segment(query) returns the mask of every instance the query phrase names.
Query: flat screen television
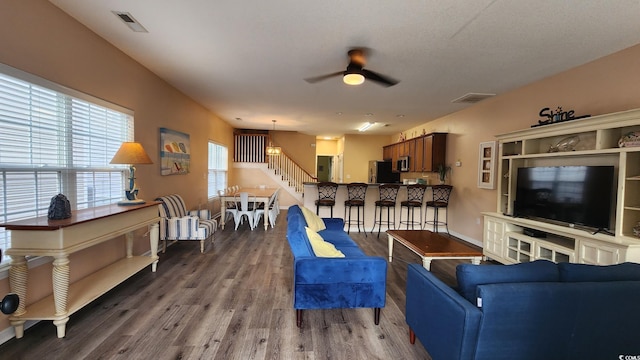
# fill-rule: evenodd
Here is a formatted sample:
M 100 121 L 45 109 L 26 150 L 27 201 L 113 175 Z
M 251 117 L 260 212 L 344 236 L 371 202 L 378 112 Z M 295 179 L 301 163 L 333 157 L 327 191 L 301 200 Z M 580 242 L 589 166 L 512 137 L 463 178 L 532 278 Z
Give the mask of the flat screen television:
M 517 178 L 517 187 L 514 205 L 514 216 L 565 223 L 571 226 L 576 225 L 592 228 L 603 229 L 610 229 L 612 202 L 614 190 L 614 166 L 560 166 L 558 167 L 526 167 L 518 169 Z

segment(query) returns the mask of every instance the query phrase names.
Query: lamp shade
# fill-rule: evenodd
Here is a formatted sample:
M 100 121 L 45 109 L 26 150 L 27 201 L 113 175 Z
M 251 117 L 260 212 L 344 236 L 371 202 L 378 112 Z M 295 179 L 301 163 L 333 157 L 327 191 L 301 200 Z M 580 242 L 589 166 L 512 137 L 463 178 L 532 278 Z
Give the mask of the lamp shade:
M 153 163 L 149 157 L 140 143 L 136 142 L 123 142 L 121 146 L 114 156 L 110 162 L 112 164 L 151 164 Z

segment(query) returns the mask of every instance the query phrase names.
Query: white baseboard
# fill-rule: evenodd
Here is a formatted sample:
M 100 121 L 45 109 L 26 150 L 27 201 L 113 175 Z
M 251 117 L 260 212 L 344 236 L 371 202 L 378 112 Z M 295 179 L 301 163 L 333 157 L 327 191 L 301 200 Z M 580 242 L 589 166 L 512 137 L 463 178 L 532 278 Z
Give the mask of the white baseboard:
M 10 340 L 14 338 L 15 338 L 15 331 L 13 326 L 11 326 L 1 331 L 0 332 L 0 345 L 1 345 Z M 24 329 L 26 330 L 40 322 L 36 320 L 28 320 L 30 321 L 26 321 L 24 325 Z M 51 331 L 54 332 L 57 330 L 53 324 L 52 327 Z
M 476 246 L 482 247 L 483 246 L 482 241 L 477 240 L 453 231 L 448 232 L 453 236 Z M 352 232 L 357 232 L 358 230 L 357 226 L 355 225 L 351 225 L 349 231 Z M 383 226 L 381 230 L 380 231 L 381 234 L 386 232 L 388 229 Z M 365 232 L 370 233 L 371 229 L 367 228 Z M 377 229 L 373 234 L 377 234 Z M 429 229 L 424 229 L 427 230 L 431 230 Z M 362 230 L 362 225 L 361 228 Z

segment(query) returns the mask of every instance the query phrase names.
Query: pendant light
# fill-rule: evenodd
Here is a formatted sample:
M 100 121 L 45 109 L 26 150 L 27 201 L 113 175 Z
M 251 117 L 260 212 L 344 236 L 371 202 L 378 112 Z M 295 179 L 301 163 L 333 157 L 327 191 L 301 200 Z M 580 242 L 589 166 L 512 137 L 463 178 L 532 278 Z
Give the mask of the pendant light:
M 278 156 L 280 155 L 282 151 L 281 147 L 272 145 L 271 136 L 270 134 L 269 139 L 269 146 L 266 147 L 266 154 L 272 156 Z M 276 119 L 272 120 L 273 124 L 273 130 L 275 133 L 275 127 Z

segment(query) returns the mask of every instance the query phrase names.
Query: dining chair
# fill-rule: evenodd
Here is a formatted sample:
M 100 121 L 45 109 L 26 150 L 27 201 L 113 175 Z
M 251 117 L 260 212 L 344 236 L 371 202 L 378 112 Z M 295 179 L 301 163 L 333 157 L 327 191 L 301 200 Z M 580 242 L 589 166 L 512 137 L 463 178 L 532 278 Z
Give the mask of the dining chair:
M 219 196 L 221 201 L 221 207 L 223 200 L 225 203 L 225 207 L 226 209 L 225 214 L 221 214 L 221 224 L 224 223 L 226 224 L 227 218 L 227 214 L 230 214 L 232 218 L 233 216 L 234 218 L 234 211 L 233 211 L 236 207 L 235 201 L 225 201 L 223 199 L 227 192 L 228 195 L 228 190 L 225 194 L 225 190 L 219 190 L 218 193 Z
M 274 228 L 277 215 L 277 210 L 275 206 L 275 201 L 276 203 L 278 192 L 278 188 L 270 198 L 268 204 L 265 205 L 264 203 L 260 204 L 256 210 L 255 213 L 254 226 L 257 227 L 261 217 L 263 217 L 265 213 L 267 214 L 264 219 L 264 222 L 268 220 L 272 228 Z
M 255 229 L 254 222 L 256 207 L 256 196 L 246 192 L 242 192 L 234 196 L 236 207 L 234 216 L 235 226 L 236 231 L 242 222 L 245 215 L 250 225 L 251 230 Z

